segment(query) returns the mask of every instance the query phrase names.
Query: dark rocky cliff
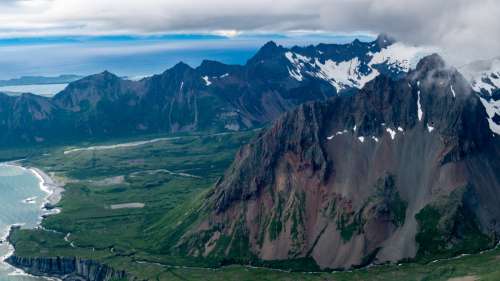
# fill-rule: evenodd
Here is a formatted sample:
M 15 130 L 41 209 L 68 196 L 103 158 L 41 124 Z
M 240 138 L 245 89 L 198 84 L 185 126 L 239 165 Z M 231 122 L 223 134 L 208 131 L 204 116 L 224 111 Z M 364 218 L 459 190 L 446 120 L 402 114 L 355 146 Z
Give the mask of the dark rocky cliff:
M 123 271 L 118 271 L 108 266 L 90 260 L 72 257 L 19 257 L 14 255 L 5 260 L 10 264 L 21 269 L 30 274 L 39 276 L 56 277 L 66 281 L 74 281 L 78 280 L 85 281 L 100 281 L 123 280 L 137 280 Z

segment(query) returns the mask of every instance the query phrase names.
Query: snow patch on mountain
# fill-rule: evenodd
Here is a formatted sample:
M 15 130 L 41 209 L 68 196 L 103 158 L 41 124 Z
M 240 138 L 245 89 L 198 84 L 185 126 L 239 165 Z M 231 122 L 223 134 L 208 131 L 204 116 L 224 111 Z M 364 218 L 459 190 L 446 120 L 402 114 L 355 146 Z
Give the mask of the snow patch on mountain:
M 362 88 L 365 84 L 373 79 L 380 74 L 374 68 L 369 74 L 365 75 L 360 72 L 361 63 L 357 57 L 349 61 L 337 62 L 330 60 L 326 60 L 325 63 L 321 63 L 318 59 L 315 59 L 315 65 L 319 71 L 313 74 L 318 77 L 330 82 L 338 91 L 349 87 Z
M 339 131 L 337 132 L 333 135 L 327 137 L 327 140 L 331 140 L 336 136 L 348 133 L 348 131 L 346 130 L 342 130 L 344 131 Z
M 303 81 L 305 75 L 320 78 L 330 83 L 338 92 L 347 88 L 361 88 L 368 82 L 372 80 L 381 73 L 376 68 L 384 65 L 389 70 L 395 73 L 406 72 L 415 67 L 419 59 L 430 53 L 430 49 L 426 48 L 408 46 L 401 43 L 396 43 L 386 47 L 377 52 L 367 52 L 365 56 L 355 57 L 349 60 L 339 61 L 335 61 L 331 59 L 322 59 L 318 57 L 310 57 L 291 51 L 286 52 L 285 56 L 292 66 L 288 68 L 289 76 L 298 81 Z
M 460 68 L 460 72 L 468 79 L 473 89 L 478 95 L 487 113 L 488 117 L 487 119 L 489 124 L 490 130 L 496 134 L 500 135 L 500 125 L 494 119 L 495 115 L 500 117 L 500 99 L 493 94 L 496 90 L 500 89 L 500 57 L 491 60 L 477 61 Z
M 389 46 L 386 48 L 381 49 L 381 51 L 376 53 L 369 53 L 372 57 L 372 58 L 369 64 L 370 66 L 380 64 L 387 64 L 390 69 L 406 72 L 415 67 L 419 60 L 433 51 L 427 48 L 409 46 L 399 42 Z
M 296 70 L 290 70 L 292 69 L 288 68 L 288 73 L 289 71 L 290 76 L 298 81 L 303 81 L 303 77 L 301 73 L 299 72 L 294 71 Z
M 500 88 L 500 58 L 496 58 L 489 61 L 480 61 L 464 66 L 460 70 L 469 80 L 474 91 L 481 93 L 484 91 L 491 95 L 493 91 Z
M 494 101 L 496 100 L 486 100 L 485 98 L 481 97 L 480 98 L 480 99 L 485 109 L 488 116 L 489 128 L 490 126 L 491 131 L 498 135 L 500 135 L 500 124 L 497 124 L 494 120 L 495 115 L 499 115 L 500 117 L 500 100 Z
M 418 117 L 419 121 L 421 121 L 423 116 L 422 105 L 421 107 L 420 96 L 420 90 L 418 90 L 417 102 L 418 112 Z
M 206 87 L 207 86 L 209 86 L 213 83 L 209 80 L 209 77 L 208 76 L 204 76 L 202 77 L 205 82 Z
M 396 131 L 390 128 L 386 128 L 386 130 L 390 135 L 391 139 L 393 140 L 395 139 Z

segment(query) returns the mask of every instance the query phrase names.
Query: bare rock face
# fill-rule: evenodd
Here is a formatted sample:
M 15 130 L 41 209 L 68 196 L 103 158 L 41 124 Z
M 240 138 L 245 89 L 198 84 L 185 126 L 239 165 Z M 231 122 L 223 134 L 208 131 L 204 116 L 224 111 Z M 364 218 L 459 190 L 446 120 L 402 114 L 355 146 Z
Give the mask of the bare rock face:
M 129 280 L 137 280 L 123 271 L 118 271 L 106 265 L 101 264 L 94 261 L 72 257 L 24 257 L 12 256 L 7 259 L 7 263 L 22 269 L 27 272 L 39 276 L 56 277 L 66 281 L 74 281 L 78 280 L 93 281 Z
M 439 56 L 433 55 L 422 59 L 416 68 L 400 80 L 381 75 L 355 93 L 338 96 L 323 102 L 308 103 L 283 116 L 238 153 L 234 162 L 206 200 L 204 207 L 208 214 L 194 224 L 173 250 L 196 256 L 232 258 L 236 260 L 286 261 L 311 260 L 321 268 L 348 268 L 389 261 L 394 262 L 406 259 L 429 259 L 474 251 L 493 245 L 500 230 L 500 186 L 500 142 L 490 130 L 485 109 L 466 81 L 456 70 L 447 68 Z

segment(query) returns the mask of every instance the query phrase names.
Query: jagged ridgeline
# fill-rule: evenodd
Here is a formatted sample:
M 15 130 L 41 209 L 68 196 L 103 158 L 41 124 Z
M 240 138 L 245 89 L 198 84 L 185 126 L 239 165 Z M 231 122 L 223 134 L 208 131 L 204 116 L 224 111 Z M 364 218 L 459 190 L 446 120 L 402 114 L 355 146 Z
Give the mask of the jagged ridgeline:
M 30 94 L 13 97 L 0 93 L 0 146 L 65 143 L 72 141 L 91 140 L 147 134 L 204 131 L 242 130 L 266 125 L 285 112 L 304 102 L 327 99 L 339 92 L 360 87 L 381 73 L 397 77 L 408 71 L 412 59 L 418 54 L 418 50 L 392 41 L 383 35 L 372 42 L 361 42 L 357 40 L 349 44 L 321 44 L 314 46 L 285 48 L 270 42 L 265 45 L 244 65 L 228 65 L 213 61 L 204 61 L 196 68 L 180 63 L 160 74 L 137 81 L 124 80 L 109 72 L 92 75 L 71 83 L 53 98 L 46 98 Z
M 349 268 L 374 263 L 393 262 L 411 259 L 426 260 L 472 252 L 493 246 L 500 231 L 500 146 L 499 137 L 490 130 L 485 109 L 464 78 L 454 69 L 448 68 L 438 55 L 431 55 L 421 60 L 415 69 L 399 79 L 381 74 L 357 92 L 336 96 L 326 101 L 306 103 L 286 114 L 239 151 L 232 165 L 210 193 L 202 195 L 150 229 L 160 242 L 157 250 L 164 253 L 255 263 L 304 269 Z

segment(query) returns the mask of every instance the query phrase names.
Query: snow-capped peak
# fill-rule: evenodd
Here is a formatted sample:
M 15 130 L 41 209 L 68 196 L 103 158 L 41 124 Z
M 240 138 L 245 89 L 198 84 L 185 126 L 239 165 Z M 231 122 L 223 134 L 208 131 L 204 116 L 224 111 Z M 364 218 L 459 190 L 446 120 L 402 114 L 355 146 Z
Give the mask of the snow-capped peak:
M 405 45 L 401 43 L 396 43 L 387 46 L 374 52 L 372 47 L 367 49 L 366 53 L 346 60 L 336 60 L 332 58 L 325 57 L 324 52 L 316 52 L 314 56 L 310 57 L 293 51 L 286 51 L 285 56 L 291 65 L 288 69 L 289 75 L 296 80 L 302 81 L 306 75 L 322 79 L 330 83 L 339 92 L 347 88 L 360 88 L 380 74 L 379 68 L 384 68 L 389 72 L 397 74 L 408 71 L 415 66 L 419 59 L 431 52 L 428 48 L 413 47 Z
M 481 93 L 485 92 L 491 95 L 493 91 L 500 88 L 500 57 L 487 61 L 478 61 L 465 66 L 460 69 L 460 70 L 469 80 L 474 91 Z
M 468 79 L 474 91 L 479 95 L 481 102 L 485 108 L 488 116 L 487 118 L 490 129 L 495 134 L 500 135 L 500 124 L 495 121 L 495 116 L 500 116 L 500 99 L 496 96 L 492 94 L 500 88 L 500 57 L 489 60 L 477 61 L 460 68 L 461 73 Z

